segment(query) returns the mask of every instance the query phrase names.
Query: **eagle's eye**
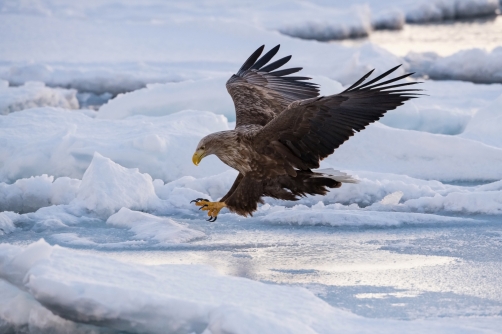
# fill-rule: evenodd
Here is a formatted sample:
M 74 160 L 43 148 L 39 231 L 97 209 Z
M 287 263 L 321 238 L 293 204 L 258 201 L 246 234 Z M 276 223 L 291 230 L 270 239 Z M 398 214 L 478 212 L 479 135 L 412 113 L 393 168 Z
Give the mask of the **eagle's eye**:
M 205 146 L 201 146 L 200 149 L 203 150 L 205 149 Z

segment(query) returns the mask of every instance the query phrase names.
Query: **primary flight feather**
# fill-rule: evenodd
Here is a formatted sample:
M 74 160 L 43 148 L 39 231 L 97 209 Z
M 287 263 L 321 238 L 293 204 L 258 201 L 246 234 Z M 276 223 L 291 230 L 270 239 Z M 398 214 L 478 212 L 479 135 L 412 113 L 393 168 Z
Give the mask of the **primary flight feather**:
M 328 156 L 350 137 L 384 115 L 388 110 L 392 110 L 401 105 L 407 100 L 417 97 L 416 89 L 405 88 L 418 82 L 393 83 L 412 75 L 406 74 L 392 79 L 381 81 L 398 68 L 398 66 L 367 82 L 372 70 L 344 91 L 334 95 L 320 97 L 317 84 L 307 82 L 311 78 L 289 75 L 298 72 L 303 68 L 278 69 L 289 61 L 291 56 L 285 57 L 268 64 L 279 50 L 279 44 L 261 57 L 264 45 L 257 49 L 227 82 L 226 87 L 234 102 L 236 113 L 236 126 L 234 130 L 217 132 L 204 137 L 199 143 L 193 157 L 194 164 L 198 165 L 205 156 L 215 154 L 222 162 L 239 171 L 239 175 L 226 195 L 217 202 L 199 198 L 192 201 L 209 215 L 209 221 L 214 221 L 222 208 L 227 207 L 230 211 L 244 216 L 251 215 L 265 196 L 286 200 L 296 200 L 308 194 L 326 194 L 329 188 L 338 188 L 343 183 L 357 182 L 346 174 L 332 170 L 312 170 L 319 168 L 320 161 Z

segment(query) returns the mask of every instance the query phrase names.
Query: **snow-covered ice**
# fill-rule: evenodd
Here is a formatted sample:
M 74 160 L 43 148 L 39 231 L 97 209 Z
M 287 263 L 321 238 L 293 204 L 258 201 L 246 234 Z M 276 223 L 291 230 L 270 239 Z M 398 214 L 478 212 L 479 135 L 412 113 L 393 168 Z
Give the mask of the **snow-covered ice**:
M 410 53 L 405 58 L 409 65 L 410 69 L 420 75 L 427 75 L 429 78 L 437 80 L 460 80 L 469 81 L 477 83 L 502 83 L 502 47 L 498 47 L 490 51 L 476 48 L 460 51 L 450 56 L 442 57 L 432 52 L 424 53 Z
M 465 50 L 449 56 L 415 53 L 402 58 L 371 43 L 320 43 L 327 40 L 374 34 L 375 29 L 406 29 L 407 23 L 448 20 L 495 13 L 497 0 L 378 1 L 362 0 L 350 4 L 340 1 L 195 2 L 134 2 L 96 1 L 76 2 L 47 0 L 23 1 L 0 1 L 0 247 L 0 332 L 13 333 L 268 333 L 424 333 L 499 333 L 502 326 L 501 242 L 502 238 L 502 89 L 498 48 Z M 374 67 L 377 75 L 402 62 L 397 75 L 416 70 L 426 95 L 392 111 L 341 146 L 320 167 L 341 170 L 360 180 L 320 196 L 309 196 L 292 203 L 266 198 L 253 217 L 245 219 L 223 210 L 214 224 L 189 201 L 199 197 L 217 200 L 229 189 L 238 173 L 211 156 L 196 167 L 190 162 L 193 151 L 203 135 L 235 127 L 234 105 L 223 85 L 252 51 L 263 43 L 269 48 L 281 43 L 280 57 L 292 54 L 291 67 L 304 66 L 302 74 L 313 77 L 324 95 L 337 93 Z
M 488 15 L 496 15 L 499 5 L 498 0 L 454 0 L 442 1 L 439 0 L 435 1 L 425 1 L 417 2 L 413 5 L 410 8 L 406 14 L 406 20 L 409 22 L 418 23 L 466 18 Z
M 192 152 L 188 148 L 195 147 L 201 137 L 213 131 L 229 129 L 227 121 L 223 116 L 209 112 L 191 111 L 182 111 L 168 116 L 151 118 L 138 116 L 117 121 L 93 118 L 97 113 L 90 111 L 88 113 L 50 108 L 22 110 L 0 119 L 2 130 L 0 137 L 0 156 L 3 162 L 0 173 L 0 180 L 10 182 L 35 175 L 67 176 L 80 179 L 90 163 L 95 151 L 126 167 L 138 167 L 140 171 L 149 173 L 152 177 L 170 181 L 185 175 L 201 176 L 226 170 L 216 159 L 209 159 L 204 170 L 190 165 Z M 18 150 L 21 145 L 24 150 Z
M 79 103 L 76 96 L 77 91 L 58 88 L 52 88 L 46 87 L 44 83 L 40 82 L 28 82 L 19 87 L 9 87 L 9 83 L 5 81 L 0 81 L 0 114 L 6 114 L 13 112 L 31 108 L 48 106 L 55 107 L 59 107 L 67 109 L 79 109 Z

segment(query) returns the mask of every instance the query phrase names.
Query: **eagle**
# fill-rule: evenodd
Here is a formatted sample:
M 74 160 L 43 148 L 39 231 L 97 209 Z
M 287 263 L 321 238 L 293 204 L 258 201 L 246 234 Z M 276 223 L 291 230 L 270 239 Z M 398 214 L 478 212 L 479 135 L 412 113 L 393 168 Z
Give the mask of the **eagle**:
M 388 110 L 392 110 L 410 99 L 418 97 L 420 89 L 411 89 L 405 87 L 419 82 L 393 83 L 414 74 L 410 73 L 390 79 L 386 78 L 402 65 L 399 65 L 368 81 L 373 69 L 341 93 L 327 96 L 319 96 L 319 85 L 306 81 L 312 78 L 289 75 L 301 71 L 301 67 L 279 69 L 292 58 L 288 56 L 269 63 L 279 50 L 280 44 L 273 48 L 260 58 L 264 48 L 262 44 L 244 63 L 236 74 L 232 75 L 225 85 L 234 102 L 236 117 L 236 125 L 234 130 L 215 132 L 201 139 L 192 158 L 193 164 L 198 165 L 204 157 L 214 154 L 224 163 L 238 171 L 238 175 L 227 194 L 218 201 L 213 202 L 199 197 L 191 202 L 207 213 L 210 221 L 215 221 L 221 209 L 225 208 L 242 216 L 252 215 L 264 196 L 293 201 L 308 195 L 325 195 L 329 188 L 338 188 L 344 183 L 357 181 L 344 173 L 318 169 L 321 161 L 357 132 L 381 118 Z

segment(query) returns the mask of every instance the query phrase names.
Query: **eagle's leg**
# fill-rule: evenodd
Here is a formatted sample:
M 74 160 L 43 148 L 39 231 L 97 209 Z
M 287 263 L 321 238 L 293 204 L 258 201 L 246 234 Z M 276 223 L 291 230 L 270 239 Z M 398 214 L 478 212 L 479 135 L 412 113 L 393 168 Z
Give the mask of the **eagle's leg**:
M 208 199 L 198 198 L 190 202 L 195 202 L 195 206 L 200 206 L 199 210 L 208 211 L 208 216 L 211 217 L 207 220 L 212 222 L 216 221 L 218 215 L 221 209 L 227 206 L 225 202 L 226 199 L 233 194 L 236 189 L 244 176 L 240 172 L 231 188 L 226 195 L 217 202 L 210 202 Z
M 239 185 L 243 177 L 244 177 L 243 174 L 239 173 L 232 186 L 225 196 L 223 196 L 220 200 L 220 202 L 225 202 L 227 198 L 231 196 L 237 188 Z
M 195 206 L 200 206 L 199 210 L 208 211 L 208 216 L 211 217 L 207 220 L 212 222 L 216 221 L 217 217 L 217 216 L 222 208 L 226 207 L 226 204 L 223 202 L 211 202 L 207 199 L 197 198 L 197 199 L 190 202 L 195 202 Z

